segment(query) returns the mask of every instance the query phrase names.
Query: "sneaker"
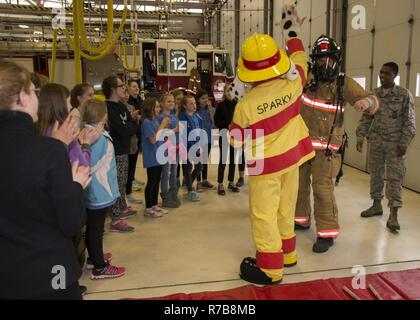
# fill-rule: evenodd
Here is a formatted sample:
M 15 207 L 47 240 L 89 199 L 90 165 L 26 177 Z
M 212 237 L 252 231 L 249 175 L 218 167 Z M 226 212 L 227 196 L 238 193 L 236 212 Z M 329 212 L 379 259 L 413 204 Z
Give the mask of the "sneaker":
M 215 189 L 215 186 L 211 184 L 211 183 L 206 180 L 204 180 L 201 184 L 202 188 L 214 190 L 212 189 Z
M 81 296 L 85 296 L 87 293 L 87 287 L 82 285 L 79 285 L 80 293 L 81 291 Z
M 146 217 L 150 217 L 155 218 L 162 217 L 163 215 L 162 213 L 158 211 L 153 208 L 147 208 L 144 212 L 144 216 Z
M 219 185 L 217 191 L 218 195 L 225 196 L 226 194 L 225 190 L 223 185 Z
M 232 183 L 234 182 L 229 182 L 228 187 L 228 189 L 235 193 L 241 192 L 240 191 L 240 189 L 236 186 Z
M 168 214 L 169 212 L 169 211 L 157 205 L 155 206 L 153 206 L 152 209 L 154 209 L 154 210 L 159 212 L 163 214 Z
M 125 211 L 120 214 L 119 218 L 123 220 L 125 220 L 136 215 L 137 215 L 138 212 L 130 207 L 128 207 Z
M 144 185 L 145 187 L 145 182 L 143 182 L 139 180 L 135 179 L 134 182 L 134 183 L 138 184 L 138 185 L 143 187 Z
M 200 201 L 200 200 L 196 191 L 194 190 L 189 192 L 188 193 L 188 199 L 193 202 L 195 202 Z
M 135 181 L 133 181 L 132 186 L 133 191 L 140 191 L 142 190 L 142 186 Z
M 135 231 L 134 227 L 129 226 L 126 222 L 122 220 L 119 220 L 115 223 L 111 222 L 111 226 L 110 230 L 111 232 L 130 233 Z
M 88 269 L 89 270 L 94 268 L 93 262 L 92 261 L 90 257 L 88 257 L 87 260 L 86 265 L 86 269 Z M 110 253 L 104 253 L 103 258 L 105 262 L 109 263 L 112 259 L 112 254 Z
M 124 275 L 126 271 L 124 267 L 118 267 L 108 264 L 107 266 L 102 269 L 93 269 L 91 275 L 91 279 L 94 280 L 116 278 Z
M 236 185 L 236 187 L 240 188 L 241 187 L 244 185 L 244 178 L 240 177 L 237 182 Z
M 130 194 L 126 196 L 126 198 L 130 203 L 137 204 L 141 204 L 144 202 L 140 199 L 136 198 L 133 194 Z
M 197 182 L 197 185 L 196 192 L 200 193 L 204 191 L 204 189 L 201 182 Z

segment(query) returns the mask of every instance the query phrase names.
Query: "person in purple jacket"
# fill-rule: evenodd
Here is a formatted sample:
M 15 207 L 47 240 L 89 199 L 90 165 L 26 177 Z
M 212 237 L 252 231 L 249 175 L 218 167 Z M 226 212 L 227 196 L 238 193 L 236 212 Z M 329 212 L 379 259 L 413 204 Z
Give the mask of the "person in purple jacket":
M 39 120 L 37 125 L 38 133 L 47 136 L 51 136 L 53 128 L 57 121 L 60 126 L 67 118 L 71 109 L 70 98 L 70 92 L 66 87 L 60 84 L 50 83 L 41 88 L 39 99 L 39 110 L 38 112 Z M 96 141 L 99 138 L 102 128 L 97 129 L 83 129 L 74 140 L 68 144 L 68 148 L 69 158 L 71 163 L 78 161 L 80 166 L 90 166 L 90 145 Z M 76 126 L 74 131 L 78 130 Z

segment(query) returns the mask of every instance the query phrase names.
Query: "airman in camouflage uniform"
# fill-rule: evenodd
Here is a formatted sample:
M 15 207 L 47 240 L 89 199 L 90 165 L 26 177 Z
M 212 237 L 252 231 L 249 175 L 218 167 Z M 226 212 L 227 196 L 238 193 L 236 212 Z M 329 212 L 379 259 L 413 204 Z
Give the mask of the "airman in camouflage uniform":
M 361 216 L 366 218 L 383 214 L 381 202 L 383 196 L 385 165 L 387 169 L 387 177 L 386 196 L 389 201 L 388 206 L 391 212 L 386 226 L 393 232 L 400 230 L 397 218 L 397 210 L 402 207 L 401 191 L 403 179 L 406 171 L 405 164 L 405 155 L 408 147 L 415 135 L 415 114 L 413 98 L 408 90 L 394 84 L 394 80 L 398 73 L 398 65 L 394 63 L 387 63 L 381 68 L 380 77 L 382 86 L 374 90 L 381 103 L 381 107 L 375 115 L 364 114 L 356 131 L 357 139 L 357 151 L 362 152 L 364 138 L 368 137 L 370 143 L 369 160 L 371 179 L 371 197 L 374 201 L 373 206 L 362 212 Z

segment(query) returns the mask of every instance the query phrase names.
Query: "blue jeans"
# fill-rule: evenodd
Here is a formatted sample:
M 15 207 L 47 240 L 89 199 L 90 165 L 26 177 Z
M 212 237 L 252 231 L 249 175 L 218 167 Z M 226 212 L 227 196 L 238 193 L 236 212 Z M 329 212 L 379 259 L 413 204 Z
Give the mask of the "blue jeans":
M 178 187 L 177 184 L 177 168 L 178 164 L 172 164 L 168 163 L 164 165 L 163 166 L 162 172 L 161 187 L 161 191 L 164 195 L 165 194 L 169 192 L 169 190 L 174 190 Z

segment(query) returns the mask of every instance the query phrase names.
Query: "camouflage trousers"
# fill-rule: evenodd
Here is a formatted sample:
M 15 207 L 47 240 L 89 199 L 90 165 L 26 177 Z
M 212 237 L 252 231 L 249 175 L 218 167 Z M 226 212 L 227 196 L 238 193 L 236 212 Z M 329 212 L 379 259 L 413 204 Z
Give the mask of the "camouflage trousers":
M 371 179 L 370 182 L 370 195 L 373 200 L 382 200 L 384 197 L 383 189 L 384 191 L 385 167 L 387 180 L 386 189 L 386 197 L 388 200 L 388 207 L 402 208 L 402 185 L 406 170 L 405 163 L 405 157 L 397 157 L 397 143 L 389 142 L 385 142 L 379 139 L 370 140 L 369 161 L 369 166 Z

